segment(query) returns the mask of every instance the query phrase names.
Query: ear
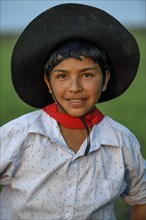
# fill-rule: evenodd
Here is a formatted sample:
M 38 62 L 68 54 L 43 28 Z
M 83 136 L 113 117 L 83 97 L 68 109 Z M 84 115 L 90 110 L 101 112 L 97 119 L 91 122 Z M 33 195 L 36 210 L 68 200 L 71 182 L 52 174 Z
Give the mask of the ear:
M 107 69 L 106 74 L 103 86 L 102 87 L 102 91 L 103 93 L 106 89 L 110 78 L 110 70 L 109 72 Z
M 52 92 L 51 88 L 50 83 L 46 74 L 44 74 L 44 80 L 48 88 L 50 93 L 52 94 Z

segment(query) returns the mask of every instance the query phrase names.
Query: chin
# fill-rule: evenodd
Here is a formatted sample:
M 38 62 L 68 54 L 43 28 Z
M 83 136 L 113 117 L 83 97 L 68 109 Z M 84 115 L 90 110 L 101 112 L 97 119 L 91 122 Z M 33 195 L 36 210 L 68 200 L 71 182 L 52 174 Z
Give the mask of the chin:
M 79 112 L 68 112 L 68 114 L 74 117 L 82 117 L 88 113 L 85 112 L 81 112 L 83 113 Z

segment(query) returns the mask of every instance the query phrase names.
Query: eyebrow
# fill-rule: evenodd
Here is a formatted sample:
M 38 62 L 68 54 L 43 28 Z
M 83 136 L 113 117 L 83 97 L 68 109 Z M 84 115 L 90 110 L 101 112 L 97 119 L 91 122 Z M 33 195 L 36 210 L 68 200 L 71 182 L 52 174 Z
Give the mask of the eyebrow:
M 50 71 L 53 72 L 60 72 L 64 73 L 68 72 L 68 71 L 61 69 L 57 69 Z
M 55 69 L 51 71 L 54 72 L 58 72 L 67 73 L 68 71 L 69 70 L 59 69 Z M 95 70 L 97 69 L 93 67 L 90 67 L 82 69 L 78 72 L 82 72 L 90 70 Z

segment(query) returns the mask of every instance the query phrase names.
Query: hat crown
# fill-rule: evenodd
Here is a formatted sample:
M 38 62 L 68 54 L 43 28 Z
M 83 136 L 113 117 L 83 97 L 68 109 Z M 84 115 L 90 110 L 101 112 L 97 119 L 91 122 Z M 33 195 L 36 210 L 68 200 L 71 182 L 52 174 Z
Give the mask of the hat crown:
M 28 25 L 24 30 L 17 41 L 13 51 L 11 64 L 12 80 L 15 90 L 23 101 L 34 107 L 41 108 L 53 102 L 53 98 L 49 93 L 44 81 L 43 74 L 44 76 L 44 67 L 49 56 L 57 46 L 61 43 L 71 39 L 77 39 L 90 41 L 92 42 L 104 50 L 110 58 L 112 66 L 114 70 L 114 74 L 112 74 L 106 91 L 102 93 L 101 97 L 99 101 L 101 102 L 115 98 L 125 92 L 132 82 L 136 74 L 138 68 L 140 56 L 138 46 L 136 41 L 132 34 L 116 19 L 103 10 L 91 6 L 80 4 L 70 3 L 68 4 L 61 4 L 47 10 L 39 15 L 31 22 Z

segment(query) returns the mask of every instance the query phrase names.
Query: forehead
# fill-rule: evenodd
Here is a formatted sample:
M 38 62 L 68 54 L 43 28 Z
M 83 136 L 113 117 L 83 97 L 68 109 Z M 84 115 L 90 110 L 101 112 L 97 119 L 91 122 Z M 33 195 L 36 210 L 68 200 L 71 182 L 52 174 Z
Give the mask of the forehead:
M 60 63 L 55 66 L 52 70 L 53 71 L 61 69 L 64 70 L 77 70 L 79 71 L 87 69 L 91 69 L 100 70 L 100 66 L 91 59 L 83 56 L 79 57 L 82 59 L 70 58 L 64 60 Z

